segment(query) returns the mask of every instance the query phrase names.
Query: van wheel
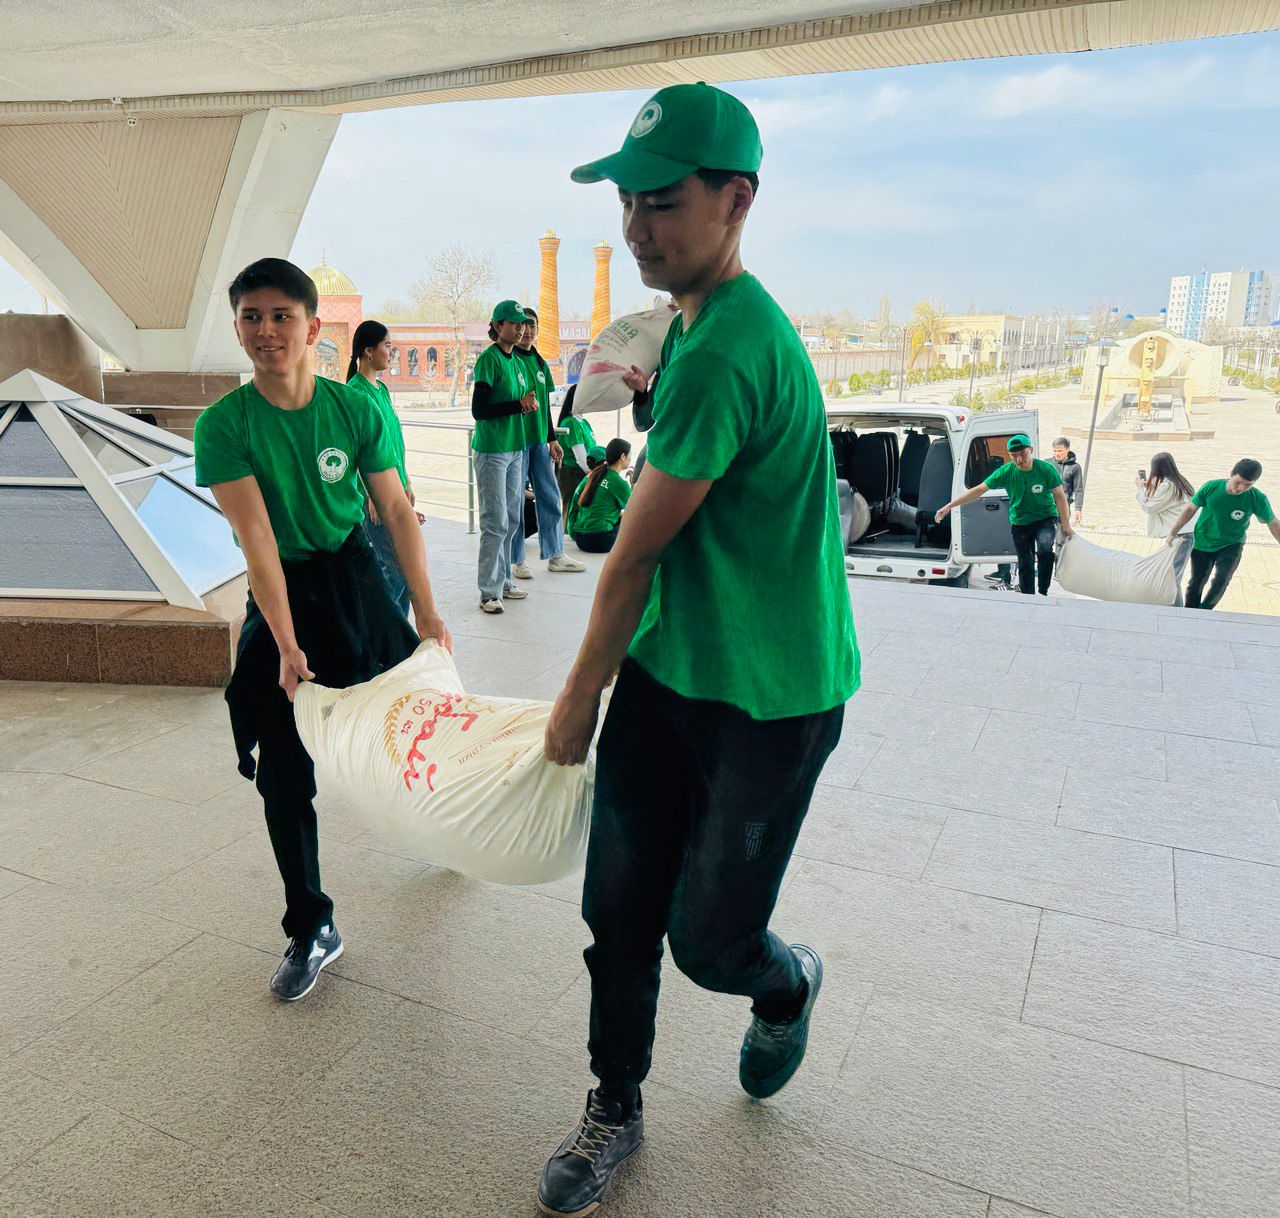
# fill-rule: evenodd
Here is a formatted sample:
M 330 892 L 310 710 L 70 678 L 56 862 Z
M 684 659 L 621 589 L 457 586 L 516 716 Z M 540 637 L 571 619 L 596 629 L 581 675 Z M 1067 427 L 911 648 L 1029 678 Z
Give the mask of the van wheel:
M 939 586 L 961 588 L 970 588 L 971 568 L 967 567 L 954 578 L 943 579 L 935 581 Z

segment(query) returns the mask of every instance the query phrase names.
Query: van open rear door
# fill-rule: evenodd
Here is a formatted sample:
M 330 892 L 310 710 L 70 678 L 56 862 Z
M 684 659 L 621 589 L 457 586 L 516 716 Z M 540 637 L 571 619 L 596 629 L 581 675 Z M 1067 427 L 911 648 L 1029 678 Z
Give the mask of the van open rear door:
M 1026 433 L 1034 448 L 1038 448 L 1038 412 L 1030 410 L 983 413 L 971 415 L 961 436 L 960 459 L 956 462 L 953 489 L 953 499 L 980 484 L 990 473 L 1008 460 L 1007 441 L 1013 434 Z M 981 498 L 952 512 L 953 556 L 961 561 L 1012 562 L 1016 560 L 1008 511 L 1008 496 L 1002 491 L 989 491 Z

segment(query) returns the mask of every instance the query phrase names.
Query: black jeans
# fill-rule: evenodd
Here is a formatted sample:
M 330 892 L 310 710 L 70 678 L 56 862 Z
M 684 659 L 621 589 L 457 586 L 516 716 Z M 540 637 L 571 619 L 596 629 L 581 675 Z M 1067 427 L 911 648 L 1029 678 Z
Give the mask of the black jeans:
M 1190 575 L 1186 596 L 1186 607 L 1212 610 L 1220 601 L 1241 560 L 1243 552 L 1243 543 L 1236 543 L 1214 551 L 1204 551 L 1193 549 L 1190 556 Z M 1212 579 L 1208 592 L 1204 594 L 1204 584 L 1212 571 Z
M 702 988 L 751 997 L 756 1014 L 774 1021 L 789 1017 L 804 992 L 804 977 L 791 951 L 768 927 L 780 885 L 822 767 L 839 740 L 844 709 L 772 721 L 758 721 L 728 704 L 684 698 L 653 679 L 632 659 L 622 665 L 599 744 L 582 911 L 595 940 L 584 953 L 592 983 L 590 1062 L 606 1096 L 629 1103 L 650 1068 L 664 933 L 676 966 Z
M 1018 558 L 1019 585 L 1021 593 L 1031 595 L 1038 589 L 1040 594 L 1047 595 L 1051 580 L 1054 564 L 1054 545 L 1058 521 L 1056 517 L 1024 525 L 1015 524 L 1011 526 L 1015 548 Z
M 314 769 L 310 758 L 304 752 L 292 758 L 281 757 L 270 743 L 260 746 L 257 784 L 264 801 L 264 812 L 271 843 L 285 890 L 286 909 L 281 925 L 289 938 L 310 936 L 333 917 L 333 902 L 322 889 L 320 876 L 317 817 L 313 802 L 315 792 Z
M 609 553 L 617 540 L 618 528 L 616 527 L 608 532 L 585 532 L 573 534 L 574 540 L 580 550 L 591 553 Z

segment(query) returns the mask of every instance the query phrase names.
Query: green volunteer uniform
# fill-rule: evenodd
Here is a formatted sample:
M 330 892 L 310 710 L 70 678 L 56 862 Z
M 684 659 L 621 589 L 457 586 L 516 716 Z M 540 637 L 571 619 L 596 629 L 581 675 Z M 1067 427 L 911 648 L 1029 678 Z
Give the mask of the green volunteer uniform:
M 1260 522 L 1267 524 L 1274 520 L 1274 512 L 1266 495 L 1255 487 L 1241 494 L 1233 495 L 1227 491 L 1225 478 L 1206 482 L 1193 494 L 1192 501 L 1200 510 L 1194 525 L 1193 550 L 1205 552 L 1214 552 L 1230 545 L 1244 543 L 1251 517 L 1256 516 Z
M 1009 511 L 1010 521 L 1012 525 L 1027 525 L 1058 516 L 1053 490 L 1062 485 L 1061 476 L 1052 463 L 1034 458 L 1030 469 L 1025 472 L 1011 461 L 994 470 L 984 482 L 990 489 L 1003 489 L 1008 495 L 1010 503 Z
M 648 437 L 648 462 L 672 477 L 714 481 L 703 503 L 664 551 L 630 654 L 654 679 L 685 697 L 730 703 L 759 721 L 818 713 L 842 705 L 860 686 L 860 668 L 840 540 L 834 465 L 820 385 L 792 324 L 754 276 L 744 273 L 714 289 L 687 334 L 678 315 L 667 337 L 653 408 L 656 422 Z M 787 647 L 778 647 L 779 632 L 786 634 Z
M 395 412 L 390 393 L 386 385 L 380 380 L 371 381 L 358 372 L 347 383 L 349 387 L 357 389 L 365 393 L 370 399 L 383 420 L 396 457 L 395 465 L 403 484 L 407 489 L 409 482 L 406 467 L 406 450 L 401 422 Z
M 527 364 L 516 352 L 506 353 L 495 343 L 484 350 L 476 360 L 474 382 L 491 385 L 491 401 L 517 401 L 525 396 L 531 388 Z M 533 417 L 518 413 L 505 418 L 475 420 L 472 448 L 474 452 L 493 453 L 522 451 L 529 443 L 526 439 L 526 418 Z
M 383 417 L 363 391 L 316 376 L 313 399 L 300 410 L 282 410 L 267 402 L 251 381 L 225 396 L 198 416 L 194 434 L 196 483 L 206 487 L 254 475 L 259 483 L 282 561 L 297 561 L 317 552 L 336 552 L 363 518 L 365 497 L 358 477 L 398 467 L 396 449 Z
M 535 412 L 521 416 L 524 423 L 525 446 L 547 443 L 551 425 L 550 394 L 555 388 L 551 371 L 545 360 L 534 349 L 524 353 L 517 347 L 512 353 L 523 363 L 528 381 L 537 398 L 539 408 Z
M 592 497 L 590 504 L 583 507 L 579 500 L 580 491 L 574 495 L 569 513 L 568 526 L 571 535 L 582 533 L 607 533 L 619 526 L 622 512 L 630 497 L 632 490 L 630 483 L 617 471 L 609 469 Z
M 565 421 L 563 426 L 568 433 L 562 445 L 564 452 L 563 465 L 573 469 L 580 469 L 572 450 L 575 445 L 582 445 L 589 459 L 603 460 L 605 456 L 605 448 L 598 443 L 588 420 L 571 415 Z

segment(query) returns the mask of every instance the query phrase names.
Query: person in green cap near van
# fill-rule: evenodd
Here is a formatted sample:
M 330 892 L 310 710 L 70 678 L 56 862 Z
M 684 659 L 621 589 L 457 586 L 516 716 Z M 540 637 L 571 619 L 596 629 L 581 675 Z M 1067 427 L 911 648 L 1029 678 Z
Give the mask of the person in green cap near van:
M 632 495 L 599 582 L 586 635 L 546 729 L 545 754 L 558 764 L 578 764 L 588 755 L 604 688 L 617 678 L 598 748 L 583 910 L 594 941 L 585 954 L 592 988 L 589 1051 L 596 1078 L 584 1114 L 545 1166 L 536 1195 L 543 1214 L 584 1215 L 597 1209 L 613 1171 L 639 1147 L 644 1133 L 640 1087 L 650 1067 L 664 933 L 678 968 L 704 988 L 751 998 L 752 1015 L 739 1058 L 739 1081 L 752 1097 L 770 1097 L 788 1082 L 803 1059 L 823 965 L 811 947 L 786 943 L 768 929 L 778 891 L 822 767 L 839 740 L 845 702 L 860 685 L 860 670 L 842 554 L 834 467 L 820 386 L 794 326 L 739 258 L 741 233 L 756 196 L 762 152 L 757 126 L 746 106 L 726 92 L 699 83 L 662 89 L 641 106 L 619 152 L 573 170 L 574 181 L 616 183 L 626 239 L 646 286 L 671 293 L 680 308 L 665 342 L 654 398 L 646 471 Z
M 1022 595 L 1048 594 L 1053 572 L 1056 534 L 1059 527 L 1065 540 L 1073 536 L 1069 506 L 1057 468 L 1053 463 L 1036 458 L 1029 438 L 1024 434 L 1015 434 L 1006 442 L 1010 460 L 993 471 L 985 481 L 944 505 L 936 512 L 935 519 L 940 524 L 954 508 L 979 500 L 989 489 L 1003 489 L 1008 496 L 1010 520 L 1015 550 L 1018 557 L 1019 585 Z
M 528 316 L 515 300 L 500 301 L 492 311 L 489 333 L 492 343 L 477 358 L 473 376 L 472 414 L 475 421 L 472 449 L 480 511 L 481 534 L 478 561 L 478 581 L 481 610 L 490 614 L 503 613 L 504 600 L 522 599 L 528 594 L 514 584 L 511 568 L 512 540 L 517 530 L 523 530 L 525 425 L 524 416 L 537 411 L 538 404 L 525 361 L 513 351 Z

